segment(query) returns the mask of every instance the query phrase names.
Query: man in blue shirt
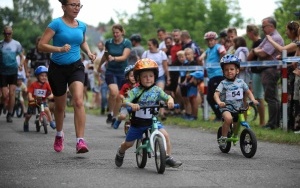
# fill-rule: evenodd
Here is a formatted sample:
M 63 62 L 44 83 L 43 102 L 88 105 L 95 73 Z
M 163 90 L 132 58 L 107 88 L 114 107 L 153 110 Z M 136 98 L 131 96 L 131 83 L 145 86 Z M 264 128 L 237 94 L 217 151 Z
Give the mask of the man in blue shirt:
M 5 26 L 3 31 L 4 39 L 0 41 L 0 89 L 2 94 L 2 98 L 0 102 L 0 112 L 5 107 L 8 111 L 6 118 L 7 122 L 12 123 L 12 113 L 15 101 L 15 91 L 17 83 L 18 69 L 21 70 L 23 66 L 23 61 L 24 59 L 22 55 L 22 47 L 20 43 L 12 38 L 13 31 L 11 26 Z M 18 54 L 20 57 L 20 65 L 19 67 L 16 58 Z

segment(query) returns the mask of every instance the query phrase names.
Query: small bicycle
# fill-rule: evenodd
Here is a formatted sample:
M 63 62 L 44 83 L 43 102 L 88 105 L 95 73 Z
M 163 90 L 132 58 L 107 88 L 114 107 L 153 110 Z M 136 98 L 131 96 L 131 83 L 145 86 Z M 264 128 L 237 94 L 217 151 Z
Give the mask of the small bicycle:
M 37 99 L 31 102 L 30 101 L 30 105 L 36 105 L 38 112 L 38 114 L 36 116 L 35 123 L 36 127 L 36 131 L 39 132 L 40 132 L 40 128 L 43 127 L 44 129 L 44 133 L 47 134 L 48 132 L 49 117 L 48 116 L 45 112 L 44 109 L 44 102 L 43 104 L 42 99 L 37 98 Z
M 254 103 L 250 102 L 249 105 L 249 107 L 247 111 L 246 112 L 247 117 L 247 121 L 252 122 L 256 120 L 258 114 L 258 110 L 256 105 Z
M 235 109 L 233 105 L 230 104 L 226 104 L 226 106 L 231 106 L 234 110 L 238 112 L 238 119 L 237 126 L 235 129 L 231 123 L 230 129 L 228 133 L 225 146 L 219 146 L 220 150 L 224 153 L 228 153 L 230 151 L 231 147 L 231 143 L 235 146 L 238 141 L 240 141 L 240 148 L 242 152 L 243 155 L 247 158 L 251 158 L 255 155 L 257 148 L 257 140 L 254 132 L 250 129 L 250 125 L 246 120 L 245 122 L 244 114 L 248 109 L 249 107 L 252 102 L 250 102 L 248 106 L 245 108 Z M 222 135 L 222 125 L 218 130 L 217 137 L 217 142 L 219 139 Z M 242 131 L 240 135 L 240 138 L 238 138 L 240 131 L 241 126 L 245 127 Z
M 149 109 L 151 114 L 152 114 L 152 125 L 148 130 L 144 132 L 144 135 L 142 139 L 138 139 L 136 142 L 136 151 L 135 149 L 137 166 L 140 168 L 144 168 L 145 167 L 147 162 L 147 158 L 151 158 L 152 154 L 154 154 L 156 167 L 157 171 L 159 174 L 163 174 L 165 170 L 166 166 L 166 148 L 167 150 L 166 140 L 164 136 L 158 129 L 158 119 L 159 109 L 161 108 L 165 108 L 168 106 L 163 104 L 159 104 L 157 105 L 145 106 L 141 106 L 140 109 Z M 179 104 L 175 104 L 173 108 L 179 108 Z M 130 107 L 126 109 L 130 112 L 132 111 Z
M 20 118 L 23 116 L 24 110 L 23 112 L 23 107 L 21 103 L 21 96 L 22 92 L 20 91 L 16 91 L 15 102 L 15 103 L 12 114 L 13 117 L 16 112 L 16 115 L 19 119 Z

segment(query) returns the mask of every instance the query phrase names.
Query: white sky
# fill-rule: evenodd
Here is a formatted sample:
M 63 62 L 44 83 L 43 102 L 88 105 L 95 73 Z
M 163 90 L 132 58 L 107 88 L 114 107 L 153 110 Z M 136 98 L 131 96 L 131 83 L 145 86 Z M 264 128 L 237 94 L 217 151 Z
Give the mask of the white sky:
M 106 23 L 112 18 L 117 21 L 116 11 L 120 13 L 126 12 L 130 15 L 136 13 L 139 5 L 140 0 L 107 0 L 103 1 L 97 0 L 81 0 L 81 4 L 83 4 L 83 7 L 77 18 L 78 19 L 90 25 L 97 26 L 99 22 Z M 255 20 L 255 24 L 260 24 L 262 19 L 269 16 L 272 16 L 274 11 L 278 6 L 274 3 L 278 0 L 238 0 L 241 7 L 241 13 L 245 20 L 250 18 Z M 61 7 L 61 3 L 57 0 L 50 0 L 50 5 L 53 10 L 53 18 L 59 17 L 63 15 L 63 12 Z M 0 6 L 2 7 L 7 6 L 12 7 L 12 0 L 0 0 Z

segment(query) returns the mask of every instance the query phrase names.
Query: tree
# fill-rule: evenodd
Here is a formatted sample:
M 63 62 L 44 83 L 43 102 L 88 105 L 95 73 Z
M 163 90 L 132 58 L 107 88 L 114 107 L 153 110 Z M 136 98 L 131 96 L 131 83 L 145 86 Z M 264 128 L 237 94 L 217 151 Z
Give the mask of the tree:
M 45 29 L 52 19 L 52 11 L 53 10 L 49 9 L 50 5 L 48 0 L 13 0 L 13 8 L 9 9 L 8 7 L 0 8 L 0 15 L 4 15 L 1 20 L 0 29 L 2 31 L 5 25 L 10 25 L 13 27 L 14 35 L 15 39 L 21 42 L 23 48 L 28 49 L 35 45 L 36 37 L 42 34 Z
M 138 13 L 134 15 L 128 20 L 128 24 L 126 25 L 127 33 L 131 34 L 136 33 L 141 33 L 143 40 L 143 45 L 148 38 L 156 37 L 156 28 L 162 27 L 169 31 L 171 31 L 176 28 L 183 30 L 188 30 L 195 41 L 203 47 L 205 46 L 203 36 L 205 32 L 212 30 L 218 33 L 223 29 L 229 26 L 240 26 L 243 24 L 243 20 L 239 12 L 239 5 L 237 0 L 211 0 L 209 1 L 203 0 L 141 0 L 141 5 L 139 6 Z
M 290 39 L 287 38 L 286 33 L 285 35 L 286 26 L 288 23 L 288 22 L 297 20 L 297 17 L 293 14 L 296 12 L 300 10 L 300 7 L 299 0 L 282 0 L 277 2 L 278 6 L 278 7 L 274 12 L 275 18 L 277 22 L 277 29 L 284 39 L 285 43 L 286 44 L 290 43 Z M 300 20 L 297 21 L 300 22 Z

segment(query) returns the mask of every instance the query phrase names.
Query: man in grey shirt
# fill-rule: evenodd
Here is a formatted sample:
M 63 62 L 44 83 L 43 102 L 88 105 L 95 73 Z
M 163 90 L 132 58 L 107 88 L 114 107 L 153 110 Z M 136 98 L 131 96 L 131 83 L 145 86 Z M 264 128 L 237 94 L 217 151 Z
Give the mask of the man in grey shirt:
M 261 74 L 261 78 L 264 90 L 265 97 L 265 101 L 266 101 L 268 105 L 269 119 L 267 123 L 264 128 L 276 129 L 275 128 L 279 127 L 280 119 L 281 115 L 280 114 L 280 101 L 279 101 L 277 84 L 279 77 L 280 73 L 276 66 L 272 67 L 260 67 L 262 70 Z M 260 60 L 264 61 L 264 60 L 268 61 L 272 60 L 277 61 L 276 57 L 280 54 L 266 38 L 265 38 L 258 47 L 254 48 L 251 53 L 257 56 Z M 270 35 L 276 42 L 282 46 L 284 46 L 284 42 L 281 36 L 276 29 L 276 23 L 275 19 L 271 17 L 267 17 L 262 20 L 262 29 L 265 35 Z
M 132 44 L 132 48 L 130 54 L 128 58 L 128 64 L 130 65 L 134 65 L 137 61 L 138 60 L 140 59 L 142 55 L 145 50 L 143 46 L 141 44 L 141 40 L 142 40 L 140 35 L 138 34 L 133 34 L 132 36 L 131 34 L 130 40 Z

